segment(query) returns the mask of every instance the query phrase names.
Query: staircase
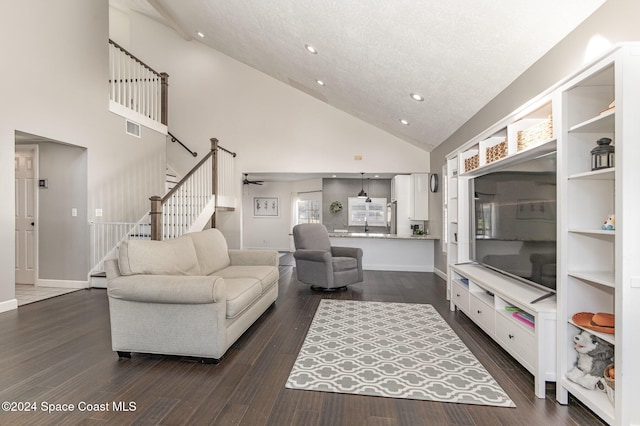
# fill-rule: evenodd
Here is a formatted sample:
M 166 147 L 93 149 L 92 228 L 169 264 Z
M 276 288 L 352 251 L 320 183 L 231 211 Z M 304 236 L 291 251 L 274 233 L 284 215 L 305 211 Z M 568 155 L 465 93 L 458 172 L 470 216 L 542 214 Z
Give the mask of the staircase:
M 215 212 L 222 210 L 231 210 L 235 209 L 234 161 L 236 154 L 218 145 L 218 140 L 212 137 L 210 152 L 182 179 L 178 182 L 175 173 L 168 166 L 166 174 L 166 195 L 151 197 L 151 209 L 137 222 L 90 222 L 92 267 L 89 274 L 90 287 L 106 287 L 106 276 L 104 272 L 104 260 L 117 256 L 118 245 L 124 240 L 137 239 L 147 239 L 160 240 L 179 237 L 185 233 L 199 231 L 208 226 L 215 227 Z M 168 131 L 168 74 L 157 72 L 113 41 L 109 39 L 109 75 L 110 111 L 166 134 L 171 142 L 177 142 L 194 157 L 198 155 Z

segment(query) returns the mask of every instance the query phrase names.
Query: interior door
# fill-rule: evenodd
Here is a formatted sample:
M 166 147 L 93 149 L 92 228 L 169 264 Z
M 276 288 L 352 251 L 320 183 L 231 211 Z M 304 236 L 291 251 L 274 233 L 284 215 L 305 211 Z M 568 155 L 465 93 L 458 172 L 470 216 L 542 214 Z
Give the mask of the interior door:
M 36 220 L 35 165 L 35 149 L 15 151 L 15 205 L 16 215 L 15 224 L 16 228 L 15 243 L 15 277 L 16 283 L 25 284 L 35 284 L 36 270 L 35 224 Z

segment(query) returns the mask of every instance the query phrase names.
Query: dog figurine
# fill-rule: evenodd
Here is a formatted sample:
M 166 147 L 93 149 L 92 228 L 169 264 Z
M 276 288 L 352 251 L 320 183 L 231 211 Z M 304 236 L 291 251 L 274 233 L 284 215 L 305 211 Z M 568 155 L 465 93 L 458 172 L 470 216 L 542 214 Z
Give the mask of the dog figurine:
M 565 375 L 568 379 L 588 389 L 595 389 L 595 388 L 604 374 L 605 367 L 613 361 L 614 353 L 613 347 L 608 343 L 586 331 L 583 331 L 574 337 L 575 348 L 578 353 L 578 357 L 574 365 L 574 368 Z

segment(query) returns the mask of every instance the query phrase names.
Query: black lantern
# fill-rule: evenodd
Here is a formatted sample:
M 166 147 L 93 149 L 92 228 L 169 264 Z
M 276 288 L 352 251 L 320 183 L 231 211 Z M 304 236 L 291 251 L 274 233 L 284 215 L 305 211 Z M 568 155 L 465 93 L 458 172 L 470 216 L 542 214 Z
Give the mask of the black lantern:
M 611 145 L 612 139 L 610 138 L 602 138 L 597 140 L 597 146 L 591 150 L 591 171 L 596 170 L 614 167 L 614 155 L 615 147 Z

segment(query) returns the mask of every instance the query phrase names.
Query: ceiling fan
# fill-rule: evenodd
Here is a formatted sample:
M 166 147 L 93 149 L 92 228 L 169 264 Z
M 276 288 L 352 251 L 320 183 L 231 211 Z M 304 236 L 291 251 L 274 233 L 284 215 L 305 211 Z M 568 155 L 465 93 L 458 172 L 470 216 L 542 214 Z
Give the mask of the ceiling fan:
M 246 173 L 245 172 L 243 182 L 242 180 L 243 185 L 248 185 L 253 184 L 258 185 L 262 185 L 264 181 L 260 180 L 249 180 L 248 178 L 248 174 Z

